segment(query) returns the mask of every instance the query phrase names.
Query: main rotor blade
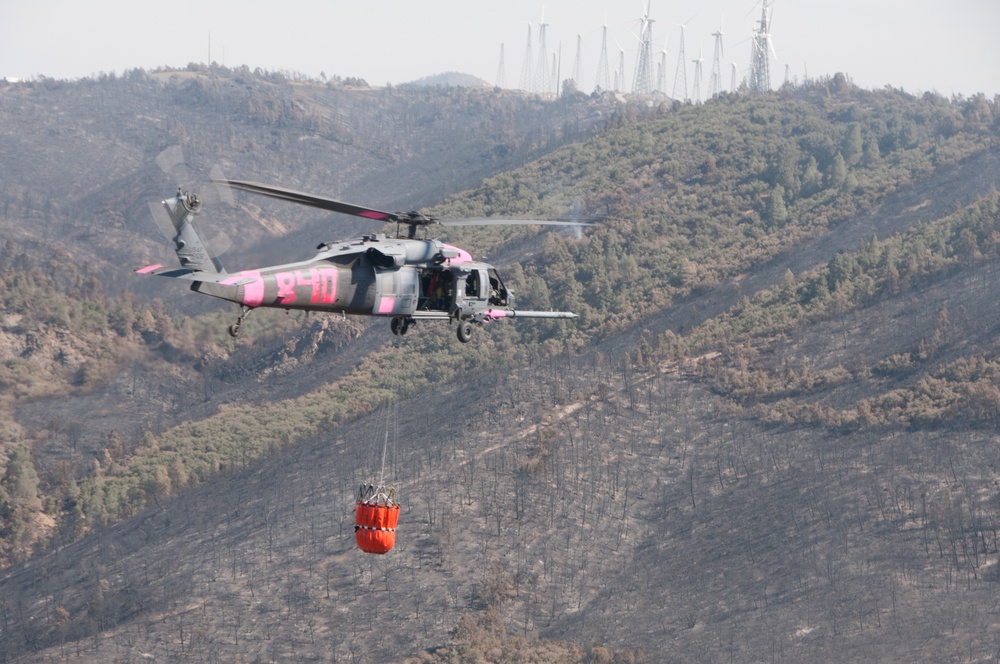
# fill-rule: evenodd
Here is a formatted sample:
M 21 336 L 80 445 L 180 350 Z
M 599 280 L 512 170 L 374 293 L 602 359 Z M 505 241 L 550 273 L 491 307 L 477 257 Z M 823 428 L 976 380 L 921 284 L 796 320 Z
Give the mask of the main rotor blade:
M 600 219 L 596 218 L 566 219 L 513 219 L 498 217 L 450 219 L 438 219 L 426 216 L 418 212 L 402 213 L 390 213 L 371 208 L 359 206 L 282 187 L 241 180 L 218 179 L 212 181 L 227 185 L 232 188 L 335 212 L 381 221 L 403 224 L 412 227 L 437 224 L 446 226 L 524 225 L 583 226 L 589 226 Z
M 381 221 L 398 221 L 398 215 L 391 213 L 347 203 L 285 188 L 247 181 L 224 179 L 212 181 L 224 184 L 236 189 L 326 210 Z
M 443 226 L 476 226 L 499 225 L 542 225 L 565 226 L 589 226 L 594 225 L 592 218 L 578 220 L 556 219 L 515 219 L 499 217 L 487 217 L 483 218 L 441 219 L 435 219 L 434 222 Z

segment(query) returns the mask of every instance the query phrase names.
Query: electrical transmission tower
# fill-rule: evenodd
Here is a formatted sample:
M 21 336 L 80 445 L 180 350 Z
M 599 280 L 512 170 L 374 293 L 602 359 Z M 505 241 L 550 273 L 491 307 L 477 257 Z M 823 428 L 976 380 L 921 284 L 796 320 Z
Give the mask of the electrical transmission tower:
M 653 91 L 652 82 L 652 26 L 653 20 L 649 18 L 650 0 L 647 0 L 645 12 L 641 20 L 640 40 L 641 44 L 638 54 L 632 89 L 633 94 L 648 94 Z
M 608 57 L 607 50 L 607 25 L 605 24 L 603 28 L 601 51 L 598 64 L 596 81 L 595 85 L 595 89 L 602 92 L 611 90 L 611 82 L 610 78 Z
M 667 56 L 666 45 L 660 54 L 660 61 L 657 68 L 657 78 L 656 91 L 663 94 L 666 94 L 666 79 Z
M 721 69 L 724 56 L 723 51 L 723 29 L 720 21 L 720 27 L 718 31 L 712 34 L 715 40 L 713 61 L 710 85 L 710 95 L 713 97 L 719 94 L 723 91 L 723 87 Z
M 581 70 L 582 48 L 582 35 L 578 34 L 576 53 L 572 73 L 572 79 L 575 86 L 579 89 L 581 84 Z
M 700 48 L 698 58 L 692 60 L 694 67 L 694 72 L 693 93 L 692 98 L 695 103 L 701 103 L 701 97 L 700 86 L 703 75 L 703 56 Z
M 551 79 L 549 87 L 549 92 L 553 93 L 558 97 L 560 94 L 559 86 L 561 63 L 561 44 L 560 42 L 559 55 L 553 53 L 552 58 Z
M 544 22 L 544 16 L 539 25 L 539 52 L 537 65 L 534 72 L 534 83 L 531 91 L 540 94 L 545 94 L 549 93 L 550 77 L 547 48 L 546 43 L 546 29 L 549 25 Z
M 530 92 L 532 84 L 532 45 L 531 26 L 529 23 L 527 37 L 527 44 L 518 86 L 522 90 Z
M 499 89 L 506 88 L 506 78 L 504 56 L 504 45 L 502 42 L 500 52 L 500 59 L 496 79 L 495 87 Z
M 680 41 L 679 52 L 675 74 L 675 79 L 673 91 L 673 100 L 683 101 L 688 99 L 688 90 L 686 70 L 685 39 L 685 25 L 680 25 Z
M 751 67 L 750 71 L 749 90 L 757 93 L 770 91 L 769 52 L 771 48 L 770 35 L 770 16 L 768 15 L 767 0 L 762 0 L 762 12 L 758 27 L 753 33 L 752 40 Z
M 620 51 L 618 66 L 615 72 L 615 92 L 623 92 L 624 82 L 624 67 L 625 51 L 619 45 Z

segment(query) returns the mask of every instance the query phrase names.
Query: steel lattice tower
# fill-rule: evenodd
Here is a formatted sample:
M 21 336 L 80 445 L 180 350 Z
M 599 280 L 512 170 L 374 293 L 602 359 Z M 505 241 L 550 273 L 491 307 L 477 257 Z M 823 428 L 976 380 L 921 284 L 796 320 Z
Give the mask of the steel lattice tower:
M 520 89 L 526 91 L 531 91 L 532 83 L 532 47 L 531 26 L 529 23 L 527 37 L 527 44 L 519 82 Z
M 723 90 L 722 76 L 721 71 L 722 61 L 724 57 L 723 50 L 723 29 L 720 23 L 720 29 L 712 35 L 715 39 L 713 62 L 710 84 L 710 95 L 713 97 L 721 93 Z
M 624 72 L 625 50 L 620 48 L 620 52 L 618 66 L 615 73 L 615 92 L 623 92 L 624 82 Z
M 700 103 L 701 99 L 700 84 L 703 77 L 703 58 L 699 50 L 699 57 L 692 60 L 694 67 L 694 72 L 693 91 L 692 98 L 695 103 Z
M 595 85 L 595 89 L 603 92 L 611 90 L 611 84 L 607 48 L 607 25 L 605 24 L 603 29 L 601 50 L 598 65 Z
M 572 80 L 579 90 L 581 83 L 581 69 L 582 47 L 582 35 L 578 34 L 577 41 L 577 48 L 572 73 Z
M 673 99 L 683 101 L 688 99 L 688 89 L 686 71 L 685 40 L 685 28 L 682 24 L 680 35 L 680 43 L 673 92 Z M 682 90 L 683 96 L 678 95 Z
M 666 81 L 667 55 L 666 47 L 660 52 L 660 62 L 658 63 L 657 74 L 657 80 L 656 89 L 658 93 L 666 94 Z
M 551 78 L 548 90 L 553 93 L 558 97 L 561 93 L 559 86 L 561 63 L 561 45 L 560 43 L 559 56 L 555 53 L 552 54 Z
M 504 45 L 502 42 L 500 52 L 500 57 L 495 86 L 496 88 L 501 89 L 506 87 L 506 78 L 504 56 Z
M 752 35 L 752 46 L 749 88 L 750 92 L 765 92 L 770 90 L 769 54 L 770 46 L 769 17 L 767 7 L 767 0 L 762 0 L 762 12 L 758 27 Z
M 539 25 L 539 50 L 538 61 L 534 73 L 534 79 L 532 88 L 532 92 L 541 94 L 545 94 L 549 92 L 550 78 L 548 56 L 546 42 L 546 28 L 548 27 L 543 18 Z
M 632 89 L 633 94 L 648 94 L 653 91 L 652 76 L 652 26 L 653 20 L 649 18 L 650 0 L 647 0 L 645 12 L 641 20 L 640 40 L 641 44 L 638 54 Z

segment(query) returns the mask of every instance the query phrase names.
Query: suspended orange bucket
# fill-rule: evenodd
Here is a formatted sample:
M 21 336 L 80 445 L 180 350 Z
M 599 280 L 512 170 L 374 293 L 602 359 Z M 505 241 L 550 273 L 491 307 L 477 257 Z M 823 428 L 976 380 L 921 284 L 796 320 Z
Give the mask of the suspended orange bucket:
M 396 503 L 360 501 L 356 501 L 356 519 L 355 532 L 357 545 L 363 552 L 377 554 L 385 554 L 394 547 L 400 506 Z
M 387 488 L 383 483 L 385 475 L 386 458 L 389 446 L 389 428 L 387 419 L 385 439 L 382 448 L 382 461 L 377 483 L 361 484 L 357 495 L 355 512 L 356 518 L 355 532 L 357 545 L 363 552 L 375 554 L 385 554 L 394 547 L 400 507 L 395 498 L 395 487 L 391 485 Z

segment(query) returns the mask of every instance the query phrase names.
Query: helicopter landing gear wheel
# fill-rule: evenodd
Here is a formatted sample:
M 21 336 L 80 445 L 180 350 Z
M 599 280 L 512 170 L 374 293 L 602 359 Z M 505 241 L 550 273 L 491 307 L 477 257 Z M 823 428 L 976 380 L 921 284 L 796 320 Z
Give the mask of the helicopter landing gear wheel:
M 457 331 L 457 337 L 460 342 L 464 343 L 468 343 L 471 339 L 473 332 L 472 324 L 467 321 L 463 321 L 458 324 Z
M 238 336 L 242 325 L 245 319 L 253 309 L 251 307 L 241 306 L 241 312 L 236 322 L 228 328 L 228 333 L 234 338 Z
M 411 320 L 403 317 L 393 317 L 390 323 L 390 328 L 393 334 L 399 336 L 405 335 L 409 329 L 411 324 Z

